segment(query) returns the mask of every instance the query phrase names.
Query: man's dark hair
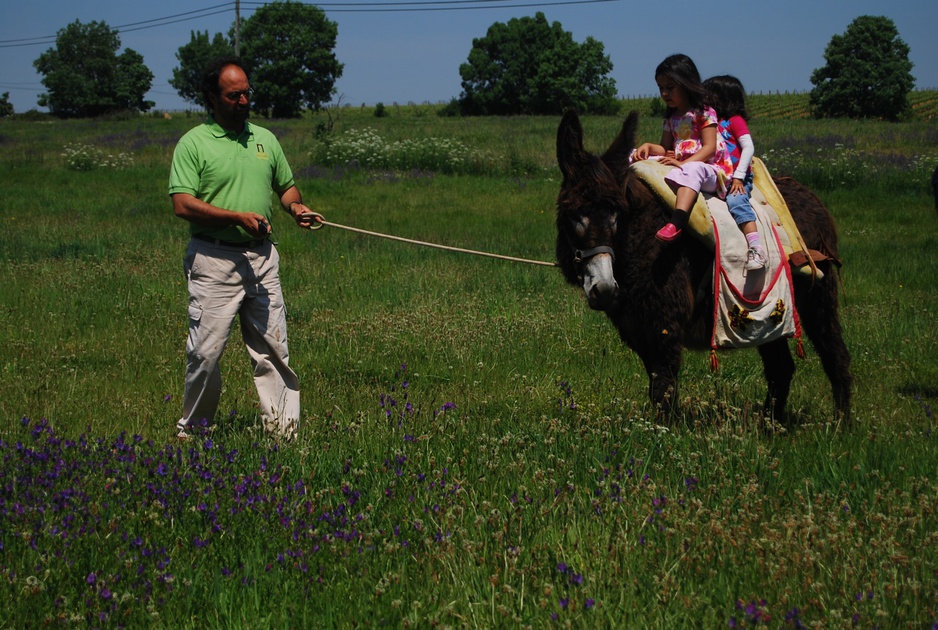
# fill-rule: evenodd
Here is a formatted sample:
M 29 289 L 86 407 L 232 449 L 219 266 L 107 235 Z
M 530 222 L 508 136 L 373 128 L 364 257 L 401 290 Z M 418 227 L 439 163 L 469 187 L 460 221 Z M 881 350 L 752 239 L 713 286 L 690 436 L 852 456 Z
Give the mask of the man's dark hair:
M 203 103 L 207 110 L 212 111 L 212 103 L 210 96 L 216 96 L 220 95 L 219 79 L 222 72 L 228 66 L 236 66 L 244 71 L 250 82 L 249 73 L 243 62 L 239 57 L 233 56 L 224 56 L 213 60 L 206 67 L 203 72 L 200 86 L 202 95 Z

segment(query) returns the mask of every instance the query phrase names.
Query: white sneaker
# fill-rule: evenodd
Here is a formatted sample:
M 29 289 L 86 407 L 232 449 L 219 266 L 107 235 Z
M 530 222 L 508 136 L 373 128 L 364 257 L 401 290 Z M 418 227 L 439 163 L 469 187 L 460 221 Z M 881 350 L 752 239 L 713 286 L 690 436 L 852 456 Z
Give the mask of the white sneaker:
M 766 264 L 765 256 L 761 250 L 754 248 L 749 248 L 748 253 L 748 259 L 745 266 L 747 271 L 759 270 L 764 268 Z

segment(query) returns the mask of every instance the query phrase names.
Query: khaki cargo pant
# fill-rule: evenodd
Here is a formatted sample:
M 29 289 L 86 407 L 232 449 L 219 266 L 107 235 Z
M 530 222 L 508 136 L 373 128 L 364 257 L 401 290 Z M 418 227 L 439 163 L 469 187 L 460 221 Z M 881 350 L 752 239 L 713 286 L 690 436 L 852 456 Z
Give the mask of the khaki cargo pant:
M 184 261 L 189 293 L 189 329 L 186 347 L 187 363 L 182 417 L 177 424 L 178 431 L 185 432 L 189 425 L 206 419 L 211 423 L 218 408 L 222 385 L 219 363 L 226 346 L 236 315 L 240 316 L 241 333 L 252 363 L 254 380 L 260 400 L 260 413 L 265 429 L 273 434 L 291 439 L 296 437 L 300 412 L 298 378 L 289 366 L 285 305 L 283 299 L 279 274 L 279 253 L 269 239 L 255 249 L 246 249 L 192 238 Z

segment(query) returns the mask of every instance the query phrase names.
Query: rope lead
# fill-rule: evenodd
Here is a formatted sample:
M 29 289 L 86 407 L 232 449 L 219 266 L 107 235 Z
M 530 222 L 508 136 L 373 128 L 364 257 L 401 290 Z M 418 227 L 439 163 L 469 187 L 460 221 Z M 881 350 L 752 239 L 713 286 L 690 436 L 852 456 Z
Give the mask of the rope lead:
M 313 230 L 319 229 L 323 226 L 329 226 L 361 234 L 417 245 L 450 251 L 475 255 L 522 263 L 544 266 L 557 267 L 556 263 L 532 260 L 454 247 L 425 242 L 361 229 L 343 225 L 325 220 L 320 214 L 318 220 L 309 227 Z

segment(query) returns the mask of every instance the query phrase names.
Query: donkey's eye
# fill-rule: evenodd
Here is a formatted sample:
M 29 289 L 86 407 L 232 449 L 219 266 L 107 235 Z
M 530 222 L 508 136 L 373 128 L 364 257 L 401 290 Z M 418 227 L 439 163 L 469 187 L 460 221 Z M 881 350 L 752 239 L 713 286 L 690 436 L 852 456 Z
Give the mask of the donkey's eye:
M 585 236 L 587 232 L 589 225 L 589 219 L 584 216 L 579 216 L 572 220 L 572 225 L 574 232 L 577 236 L 581 238 Z

